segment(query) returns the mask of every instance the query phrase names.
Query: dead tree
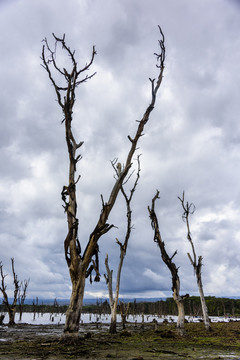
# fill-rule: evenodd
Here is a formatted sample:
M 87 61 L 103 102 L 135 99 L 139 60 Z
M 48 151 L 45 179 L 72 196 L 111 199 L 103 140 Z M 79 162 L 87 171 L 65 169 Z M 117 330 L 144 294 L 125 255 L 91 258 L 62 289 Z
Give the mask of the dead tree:
M 184 193 L 184 191 L 182 197 L 178 197 L 181 203 L 183 211 L 182 220 L 186 223 L 187 229 L 187 238 L 191 245 L 192 251 L 192 257 L 189 252 L 187 254 L 192 265 L 194 270 L 194 274 L 196 275 L 197 283 L 199 291 L 201 303 L 204 322 L 206 330 L 210 331 L 211 329 L 210 322 L 208 314 L 208 311 L 204 295 L 202 280 L 201 272 L 202 268 L 202 256 L 198 256 L 198 261 L 197 258 L 195 248 L 193 243 L 190 229 L 189 216 L 193 214 L 195 211 L 195 207 L 193 203 L 185 202 Z
M 9 299 L 6 291 L 7 287 L 5 283 L 5 278 L 8 274 L 4 275 L 3 270 L 3 266 L 1 262 L 0 263 L 0 270 L 1 282 L 0 291 L 2 292 L 3 296 L 3 303 L 6 307 L 8 312 L 9 318 L 9 325 L 11 326 L 15 325 L 15 317 L 17 301 L 19 296 L 21 296 L 20 291 L 20 287 L 19 282 L 14 266 L 14 258 L 11 258 L 12 271 L 13 277 L 14 291 L 13 296 L 13 300 L 12 304 L 9 303 Z
M 155 211 L 155 203 L 158 198 L 159 200 L 159 191 L 157 190 L 156 194 L 153 198 L 151 207 L 152 208 L 148 207 L 149 215 L 151 220 L 151 224 L 154 231 L 154 242 L 156 242 L 160 249 L 162 259 L 167 266 L 171 273 L 172 279 L 172 284 L 173 298 L 176 303 L 178 311 L 177 327 L 181 335 L 184 335 L 184 324 L 185 320 L 184 301 L 190 295 L 188 294 L 184 295 L 180 295 L 180 279 L 178 273 L 178 269 L 173 261 L 174 256 L 177 254 L 177 250 L 170 258 L 166 251 L 164 242 L 162 239 L 159 228 L 158 220 Z
M 124 166 L 114 184 L 106 203 L 101 195 L 102 207 L 100 215 L 95 227 L 91 233 L 88 242 L 84 251 L 82 251 L 78 237 L 78 227 L 76 189 L 77 183 L 80 177 L 76 178 L 76 170 L 78 161 L 81 159 L 81 155 L 76 153 L 83 144 L 83 141 L 77 142 L 73 133 L 71 126 L 73 118 L 73 109 L 75 101 L 75 93 L 78 86 L 92 78 L 96 73 L 89 75 L 85 72 L 89 70 L 94 60 L 96 53 L 95 47 L 93 47 L 90 61 L 86 65 L 79 69 L 75 56 L 75 52 L 70 49 L 66 44 L 65 39 L 65 35 L 61 38 L 56 37 L 53 33 L 55 44 L 54 51 L 50 47 L 46 38 L 43 40 L 42 57 L 42 64 L 47 73 L 56 93 L 58 103 L 62 110 L 64 117 L 62 122 L 65 124 L 65 131 L 69 160 L 69 184 L 64 186 L 61 194 L 68 222 L 68 233 L 64 242 L 65 256 L 69 271 L 72 284 L 72 292 L 69 307 L 66 314 L 66 320 L 64 332 L 66 336 L 78 333 L 85 286 L 85 280 L 88 276 L 92 281 L 92 272 L 95 271 L 95 281 L 100 281 L 98 251 L 98 241 L 102 235 L 106 234 L 114 225 L 107 222 L 120 190 L 124 181 L 127 177 L 132 164 L 132 159 L 137 147 L 138 142 L 143 133 L 145 126 L 154 107 L 157 93 L 162 81 L 164 68 L 165 56 L 165 51 L 164 36 L 160 27 L 159 28 L 160 34 L 162 38 L 159 41 L 160 53 L 155 55 L 157 59 L 158 76 L 157 80 L 150 78 L 151 86 L 151 101 L 138 125 L 136 132 L 134 137 L 128 136 L 130 143 L 130 148 Z M 71 63 L 70 70 L 59 66 L 56 59 L 56 50 L 59 44 L 62 48 L 64 53 L 68 55 Z M 54 78 L 53 72 L 57 73 L 56 78 L 62 78 L 65 85 L 58 83 Z
M 120 248 L 120 257 L 117 274 L 116 281 L 115 296 L 113 296 L 113 289 L 112 282 L 113 270 L 110 270 L 108 260 L 108 253 L 106 256 L 105 261 L 105 265 L 107 273 L 108 274 L 104 274 L 108 288 L 109 296 L 109 303 L 111 311 L 111 316 L 110 333 L 116 333 L 116 328 L 117 308 L 120 288 L 120 284 L 121 274 L 123 263 L 126 253 L 129 239 L 131 234 L 132 226 L 132 217 L 131 202 L 135 191 L 137 186 L 140 175 L 140 156 L 137 157 L 138 169 L 135 181 L 128 197 L 122 184 L 121 191 L 124 197 L 126 203 L 127 213 L 127 227 L 125 236 L 124 243 L 123 243 L 116 239 L 116 241 Z M 116 172 L 117 176 L 119 176 L 119 169 L 122 164 L 118 163 L 116 168 L 114 163 L 113 165 Z
M 19 321 L 21 321 L 22 320 L 23 306 L 26 298 L 28 285 L 29 285 L 30 279 L 26 280 L 23 281 L 25 282 L 21 282 L 19 289 L 18 299 L 19 309 Z
M 125 330 L 126 328 L 126 321 L 130 306 L 130 302 L 127 303 L 127 304 L 121 301 L 119 302 L 121 315 L 122 323 L 122 329 Z

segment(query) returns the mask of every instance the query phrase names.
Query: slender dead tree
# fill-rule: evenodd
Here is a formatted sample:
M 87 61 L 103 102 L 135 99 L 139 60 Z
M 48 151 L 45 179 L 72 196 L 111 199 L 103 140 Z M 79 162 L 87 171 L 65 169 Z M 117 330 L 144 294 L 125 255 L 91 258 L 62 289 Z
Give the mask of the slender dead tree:
M 19 296 L 21 296 L 20 289 L 19 281 L 17 275 L 15 271 L 14 262 L 14 258 L 11 258 L 11 262 L 13 278 L 14 289 L 13 296 L 13 300 L 12 304 L 9 303 L 9 299 L 6 291 L 7 287 L 5 283 L 5 279 L 7 275 L 8 274 L 4 275 L 3 270 L 3 266 L 1 262 L 0 263 L 0 272 L 1 280 L 0 291 L 2 292 L 3 296 L 3 302 L 5 305 L 7 309 L 9 317 L 9 325 L 11 326 L 15 325 L 15 317 L 17 301 Z
M 26 280 L 22 281 L 19 288 L 18 300 L 19 308 L 19 321 L 23 320 L 22 319 L 23 307 L 27 294 L 27 290 L 30 280 L 30 279 Z
M 130 142 L 130 148 L 124 166 L 114 184 L 110 193 L 108 200 L 105 202 L 101 194 L 102 206 L 100 215 L 95 227 L 91 233 L 88 242 L 84 251 L 82 252 L 78 236 L 77 200 L 76 199 L 76 185 L 80 177 L 76 178 L 76 169 L 78 161 L 81 159 L 81 155 L 77 154 L 77 150 L 83 145 L 83 141 L 77 142 L 73 133 L 71 126 L 73 118 L 73 109 L 75 101 L 75 93 L 78 86 L 92 78 L 95 74 L 88 75 L 87 72 L 90 68 L 94 60 L 96 53 L 95 47 L 93 47 L 90 61 L 83 67 L 79 69 L 75 56 L 75 52 L 70 49 L 66 44 L 65 37 L 59 38 L 53 34 L 55 42 L 55 47 L 53 51 L 49 45 L 47 39 L 43 39 L 42 58 L 42 65 L 47 72 L 50 80 L 56 92 L 58 103 L 62 110 L 64 116 L 63 121 L 65 125 L 65 131 L 69 160 L 69 180 L 68 185 L 64 186 L 61 194 L 68 221 L 68 233 L 64 242 L 65 256 L 69 271 L 72 284 L 72 292 L 69 307 L 66 314 L 66 320 L 64 332 L 65 338 L 78 333 L 85 286 L 85 280 L 88 276 L 92 280 L 92 272 L 95 271 L 95 282 L 100 280 L 98 253 L 98 241 L 102 235 L 106 234 L 114 225 L 107 222 L 120 190 L 124 181 L 127 177 L 132 164 L 132 159 L 137 147 L 138 142 L 143 133 L 145 126 L 154 107 L 157 93 L 162 82 L 163 76 L 165 57 L 165 46 L 163 33 L 159 25 L 161 39 L 159 40 L 160 54 L 155 53 L 157 60 L 158 76 L 157 80 L 150 78 L 151 86 L 151 101 L 138 124 L 134 137 L 127 136 Z M 72 67 L 68 70 L 59 66 L 56 59 L 56 50 L 59 44 L 69 57 Z M 54 78 L 54 71 L 57 79 L 63 78 L 65 85 L 59 84 Z
M 204 295 L 202 279 L 201 273 L 202 267 L 202 256 L 198 256 L 198 261 L 195 249 L 193 242 L 190 229 L 189 216 L 194 214 L 195 210 L 195 207 L 193 203 L 189 203 L 188 201 L 185 201 L 185 196 L 184 191 L 182 197 L 178 197 L 181 203 L 183 211 L 182 219 L 186 223 L 187 229 L 187 238 L 190 243 L 192 250 L 192 257 L 190 253 L 187 253 L 189 259 L 191 264 L 192 264 L 194 271 L 195 276 L 196 274 L 197 283 L 199 291 L 202 309 L 204 322 L 206 330 L 209 331 L 211 330 L 210 322 L 208 314 L 208 311 Z
M 135 191 L 137 186 L 140 175 L 140 156 L 137 157 L 138 168 L 136 177 L 132 190 L 131 188 L 129 197 L 126 193 L 123 184 L 121 187 L 121 191 L 124 197 L 126 205 L 127 211 L 127 227 L 124 241 L 123 243 L 116 239 L 116 241 L 120 248 L 120 257 L 117 274 L 116 281 L 115 295 L 113 297 L 113 287 L 112 282 L 113 270 L 110 270 L 108 260 L 108 254 L 106 254 L 105 263 L 106 270 L 107 274 L 104 274 L 108 288 L 109 296 L 109 303 L 111 311 L 111 316 L 110 333 L 116 333 L 116 326 L 117 308 L 119 296 L 120 286 L 121 273 L 124 259 L 127 251 L 128 242 L 131 234 L 132 226 L 132 217 L 131 202 Z M 118 163 L 116 168 L 114 163 L 112 164 L 116 172 L 117 176 L 119 176 L 120 163 Z
M 160 249 L 162 259 L 169 269 L 171 273 L 172 279 L 172 284 L 173 298 L 176 304 L 178 309 L 178 313 L 177 328 L 179 331 L 180 335 L 184 335 L 184 325 L 185 317 L 184 304 L 184 300 L 189 297 L 189 294 L 184 295 L 180 295 L 180 279 L 178 273 L 178 269 L 175 264 L 172 260 L 177 253 L 177 250 L 170 258 L 166 251 L 165 244 L 162 239 L 159 228 L 158 220 L 155 211 L 155 204 L 156 200 L 160 198 L 159 195 L 159 191 L 157 190 L 156 194 L 153 198 L 151 207 L 152 208 L 148 207 L 149 215 L 151 220 L 151 224 L 154 231 L 154 240 L 158 245 Z

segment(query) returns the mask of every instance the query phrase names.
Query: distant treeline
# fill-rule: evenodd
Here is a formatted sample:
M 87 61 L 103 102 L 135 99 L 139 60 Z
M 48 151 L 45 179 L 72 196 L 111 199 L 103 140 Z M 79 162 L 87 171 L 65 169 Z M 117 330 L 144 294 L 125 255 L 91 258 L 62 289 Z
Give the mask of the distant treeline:
M 175 302 L 172 298 L 166 298 L 168 299 L 152 302 L 138 302 L 135 300 L 130 303 L 129 314 L 136 315 L 141 314 L 166 315 L 177 315 L 177 308 Z M 240 316 L 240 299 L 219 298 L 217 297 L 210 296 L 206 298 L 206 302 L 210 316 Z M 50 313 L 65 313 L 68 307 L 67 305 L 58 304 L 56 299 L 53 304 L 40 304 L 34 301 L 32 305 L 28 304 L 23 305 L 23 312 Z M 184 302 L 185 310 L 185 315 L 196 316 L 202 316 L 200 298 L 196 296 L 188 297 Z M 83 305 L 83 313 L 106 314 L 110 314 L 110 308 L 107 300 L 103 301 L 96 300 L 96 304 Z M 0 312 L 6 312 L 5 304 L 0 304 Z M 19 312 L 19 307 L 17 304 L 17 312 Z M 120 314 L 120 309 L 117 310 Z

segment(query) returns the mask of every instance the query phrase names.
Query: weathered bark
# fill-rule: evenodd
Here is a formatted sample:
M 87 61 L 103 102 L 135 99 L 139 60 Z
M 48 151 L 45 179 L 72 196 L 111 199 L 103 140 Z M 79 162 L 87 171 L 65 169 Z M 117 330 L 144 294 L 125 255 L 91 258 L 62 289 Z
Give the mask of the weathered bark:
M 158 221 L 155 211 L 155 202 L 159 197 L 159 191 L 157 190 L 156 194 L 152 200 L 152 206 L 148 208 L 149 214 L 151 221 L 152 227 L 154 230 L 154 240 L 158 245 L 160 249 L 162 259 L 169 269 L 171 273 L 172 279 L 172 283 L 173 299 L 175 300 L 178 310 L 178 315 L 177 328 L 181 330 L 179 330 L 180 335 L 184 335 L 184 322 L 185 318 L 184 307 L 184 301 L 189 295 L 187 294 L 183 296 L 180 295 L 180 279 L 178 273 L 178 269 L 172 259 L 177 254 L 177 250 L 170 258 L 166 251 L 165 246 L 160 233 Z
M 195 248 L 193 243 L 190 229 L 189 216 L 190 215 L 191 215 L 195 212 L 195 208 L 194 204 L 187 202 L 185 202 L 184 195 L 184 191 L 182 197 L 183 198 L 178 197 L 181 203 L 183 209 L 183 213 L 182 217 L 185 222 L 186 222 L 187 230 L 187 238 L 189 241 L 191 245 L 192 251 L 192 257 L 189 252 L 188 254 L 187 254 L 192 265 L 196 276 L 200 297 L 204 322 L 206 330 L 209 331 L 211 330 L 210 322 L 208 314 L 208 311 L 204 295 L 202 280 L 201 272 L 202 266 L 202 256 L 199 256 L 197 262 L 197 258 Z
M 65 329 L 64 331 L 66 335 L 70 335 L 78 333 L 79 328 L 79 324 L 81 313 L 83 302 L 84 293 L 85 285 L 85 274 L 83 273 L 80 277 L 79 275 L 78 281 L 73 283 L 72 286 L 72 292 L 70 300 L 70 304 L 66 313 L 66 318 Z
M 95 47 L 93 47 L 91 59 L 82 69 L 78 70 L 78 65 L 75 59 L 75 52 L 68 47 L 65 42 L 65 34 L 62 38 L 58 38 L 53 34 L 56 44 L 53 52 L 45 38 L 42 50 L 42 57 L 43 65 L 56 92 L 58 102 L 64 115 L 65 130 L 66 140 L 69 158 L 69 181 L 67 186 L 64 186 L 61 194 L 68 222 L 68 233 L 64 243 L 66 261 L 68 266 L 72 285 L 72 292 L 69 309 L 67 313 L 64 333 L 71 334 L 78 332 L 85 284 L 85 278 L 89 276 L 92 282 L 92 271 L 95 271 L 96 275 L 94 281 L 100 281 L 98 258 L 98 241 L 102 235 L 108 232 L 114 226 L 107 223 L 109 215 L 114 205 L 120 190 L 124 181 L 127 177 L 132 164 L 132 159 L 137 147 L 138 142 L 143 133 L 145 126 L 154 107 L 158 90 L 162 81 L 164 68 L 165 54 L 164 36 L 160 27 L 159 29 L 162 38 L 159 42 L 160 50 L 160 54 L 155 54 L 157 58 L 159 72 L 156 84 L 154 79 L 150 79 L 151 85 L 152 97 L 151 101 L 138 125 L 134 138 L 128 137 L 131 144 L 124 167 L 119 174 L 111 191 L 107 202 L 104 202 L 102 195 L 102 209 L 99 218 L 93 232 L 89 235 L 89 240 L 82 255 L 81 248 L 78 238 L 78 227 L 77 210 L 76 187 L 79 177 L 75 179 L 76 171 L 76 166 L 82 155 L 77 155 L 77 150 L 84 144 L 81 142 L 77 143 L 73 134 L 71 126 L 73 118 L 72 117 L 75 100 L 75 89 L 82 83 L 92 78 L 95 74 L 84 76 L 85 72 L 90 69 L 96 54 Z M 56 51 L 57 45 L 61 45 L 63 50 L 70 59 L 72 67 L 71 71 L 59 67 L 56 61 Z M 66 81 L 66 86 L 58 85 L 52 75 L 51 67 Z M 49 53 L 46 58 L 46 51 Z

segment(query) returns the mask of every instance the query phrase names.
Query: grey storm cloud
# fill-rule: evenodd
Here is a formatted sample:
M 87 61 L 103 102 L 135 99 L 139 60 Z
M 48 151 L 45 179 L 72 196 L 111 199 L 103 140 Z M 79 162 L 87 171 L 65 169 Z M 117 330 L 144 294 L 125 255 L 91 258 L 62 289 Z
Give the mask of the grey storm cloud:
M 76 57 L 83 66 L 90 59 L 92 46 L 96 46 L 97 56 L 91 70 L 97 73 L 90 81 L 81 85 L 77 93 L 73 127 L 78 141 L 85 141 L 81 151 L 83 157 L 77 169 L 81 177 L 78 185 L 79 236 L 83 250 L 101 212 L 101 194 L 106 200 L 115 181 L 110 161 L 116 158 L 123 163 L 130 145 L 127 136 L 134 134 L 136 126 L 151 98 L 150 78 L 157 77 L 156 60 L 153 54 L 158 51 L 158 24 L 164 31 L 166 43 L 166 68 L 154 111 L 139 144 L 141 156 L 141 176 L 132 204 L 134 227 L 123 269 L 120 296 L 132 297 L 147 296 L 161 297 L 171 295 L 171 277 L 161 259 L 159 250 L 153 240 L 153 234 L 147 209 L 155 192 L 159 188 L 161 198 L 156 205 L 162 236 L 170 254 L 178 250 L 175 260 L 179 270 L 183 293 L 197 294 L 196 282 L 186 254 L 190 249 L 186 236 L 186 226 L 181 218 L 182 212 L 178 198 L 185 189 L 187 199 L 196 205 L 196 210 L 191 219 L 191 230 L 197 253 L 204 257 L 203 280 L 206 293 L 212 295 L 239 295 L 240 249 L 239 217 L 240 213 L 239 167 L 240 157 L 239 97 L 240 69 L 240 7 L 238 1 L 228 0 L 197 1 L 113 0 L 71 0 L 67 2 L 62 0 L 9 0 L 0 2 L 1 57 L 0 76 L 1 82 L 0 111 L 1 124 L 0 141 L 0 258 L 10 281 L 10 258 L 14 257 L 19 278 L 30 278 L 29 297 L 69 298 L 71 289 L 67 266 L 64 258 L 63 243 L 68 229 L 60 195 L 67 180 L 68 161 L 62 121 L 63 117 L 47 75 L 41 64 L 42 41 L 46 36 L 50 45 L 54 46 L 52 32 L 61 37 L 65 32 L 67 42 L 72 49 L 76 49 Z M 100 255 L 101 283 L 86 286 L 86 297 L 107 295 L 107 289 L 104 279 L 104 258 L 108 251 L 110 265 L 116 274 L 120 251 L 115 239 L 123 240 L 126 228 L 126 213 L 124 201 L 120 196 L 109 220 L 115 227 L 99 241 Z M 134 174 L 127 185 L 129 191 Z

